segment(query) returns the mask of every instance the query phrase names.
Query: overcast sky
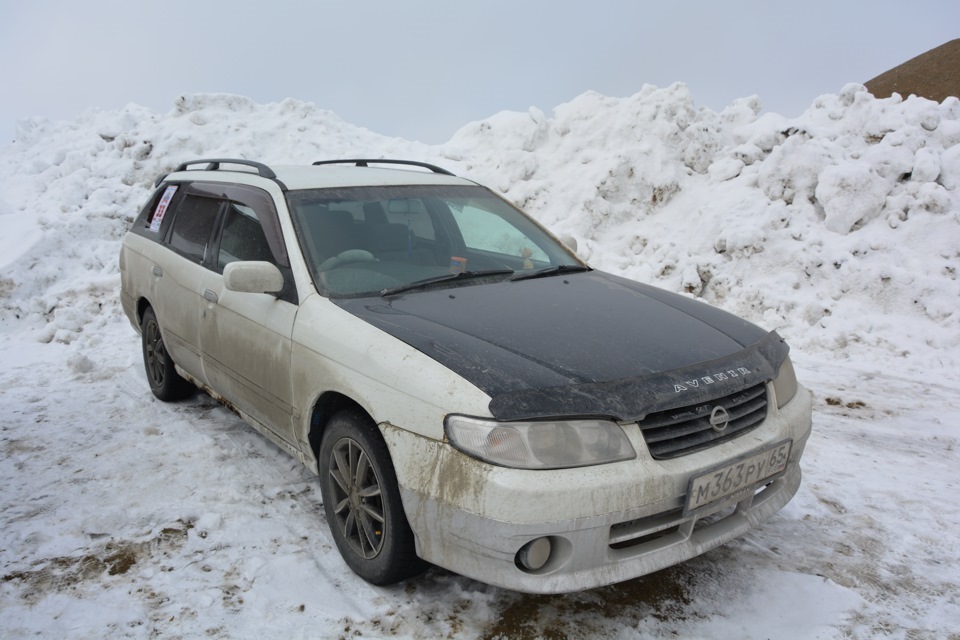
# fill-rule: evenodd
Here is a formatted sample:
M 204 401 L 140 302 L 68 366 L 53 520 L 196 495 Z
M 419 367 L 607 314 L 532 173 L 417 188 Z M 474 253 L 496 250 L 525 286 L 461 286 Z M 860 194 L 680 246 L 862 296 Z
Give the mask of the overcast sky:
M 960 35 L 960 3 L 955 0 L 873 1 L 813 0 L 781 2 L 756 0 L 633 2 L 629 0 L 364 1 L 132 0 L 0 0 L 0 145 L 14 139 L 15 121 L 33 116 L 72 120 L 88 108 L 118 109 L 132 102 L 166 114 L 179 94 L 203 92 L 233 92 L 266 104 L 293 97 L 333 111 L 349 122 L 383 134 L 434 143 L 444 142 L 461 126 L 503 110 L 550 109 L 590 90 L 617 97 L 633 95 L 646 83 L 664 87 L 681 80 L 689 86 L 697 105 L 719 110 L 740 96 L 759 95 L 765 110 L 796 117 L 820 94 L 838 92 L 846 82 L 864 82 L 892 67 Z

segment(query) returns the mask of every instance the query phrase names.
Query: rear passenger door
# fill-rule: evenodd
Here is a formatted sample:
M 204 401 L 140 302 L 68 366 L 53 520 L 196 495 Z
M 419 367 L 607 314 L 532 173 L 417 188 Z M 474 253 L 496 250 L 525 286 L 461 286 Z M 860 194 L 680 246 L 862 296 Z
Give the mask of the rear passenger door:
M 161 252 L 150 267 L 154 293 L 151 300 L 163 331 L 165 345 L 173 360 L 194 377 L 203 380 L 200 350 L 200 322 L 202 285 L 209 270 L 208 264 L 212 249 L 213 233 L 222 205 L 221 199 L 207 197 L 193 189 L 192 185 L 178 185 L 184 192 L 178 200 L 167 242 L 170 251 Z

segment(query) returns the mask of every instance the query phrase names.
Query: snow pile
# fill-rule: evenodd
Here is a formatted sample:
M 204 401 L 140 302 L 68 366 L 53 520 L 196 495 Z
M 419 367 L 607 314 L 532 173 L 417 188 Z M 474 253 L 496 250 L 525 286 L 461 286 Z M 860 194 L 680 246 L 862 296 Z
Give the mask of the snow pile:
M 957 362 L 951 352 L 960 344 L 960 282 L 960 144 L 960 101 L 953 99 L 941 105 L 920 98 L 875 100 L 861 85 L 850 84 L 838 95 L 822 95 L 803 116 L 791 121 L 771 113 L 759 118 L 756 98 L 738 100 L 720 113 L 696 108 L 683 84 L 661 89 L 650 87 L 625 100 L 588 93 L 558 108 L 551 120 L 535 109 L 526 114 L 506 113 L 464 128 L 441 150 L 446 158 L 464 163 L 469 173 L 497 187 L 552 228 L 586 240 L 580 251 L 596 266 L 676 291 L 688 292 L 782 333 L 797 351 L 826 351 L 852 357 L 865 348 L 904 358 L 905 366 L 919 369 Z
M 824 350 L 849 358 L 865 349 L 901 358 L 906 369 L 956 368 L 955 350 L 960 342 L 958 271 L 960 267 L 960 102 L 954 99 L 938 104 L 921 98 L 876 100 L 860 85 L 848 85 L 837 95 L 822 95 L 804 115 L 791 121 L 771 113 L 760 117 L 757 98 L 740 99 L 719 113 L 696 107 L 685 85 L 677 84 L 664 89 L 648 86 L 627 99 L 588 93 L 556 108 L 551 118 L 533 107 L 528 113 L 504 112 L 462 128 L 447 144 L 432 147 L 379 135 L 343 122 L 335 114 L 292 99 L 262 106 L 239 96 L 217 94 L 180 97 L 171 112 L 161 115 L 133 105 L 118 112 L 90 111 L 74 122 L 20 122 L 16 142 L 0 153 L 4 242 L 0 264 L 7 264 L 0 286 L 4 317 L 31 317 L 39 324 L 38 340 L 71 341 L 115 295 L 117 242 L 148 193 L 153 179 L 182 161 L 199 157 L 243 157 L 279 164 L 349 156 L 400 157 L 433 161 L 494 187 L 556 231 L 578 237 L 583 255 L 596 267 L 700 297 L 778 331 L 800 352 Z
M 0 152 L 0 213 L 4 232 L 0 255 L 0 308 L 5 318 L 31 318 L 39 329 L 37 340 L 69 342 L 107 305 L 113 311 L 116 300 L 118 242 L 152 189 L 152 184 L 158 174 L 169 172 L 181 162 L 199 157 L 247 157 L 272 162 L 305 163 L 315 159 L 349 153 L 420 155 L 417 144 L 382 137 L 347 124 L 330 112 L 293 100 L 262 106 L 240 96 L 216 95 L 179 97 L 172 112 L 162 116 L 133 104 L 118 112 L 89 111 L 74 122 L 53 122 L 36 119 L 19 123 L 16 142 Z
M 464 127 L 445 145 L 431 146 L 380 136 L 295 99 L 265 106 L 231 95 L 187 96 L 163 115 L 133 105 L 116 112 L 91 111 L 72 122 L 24 121 L 13 144 L 0 151 L 0 404 L 5 409 L 0 439 L 0 532 L 0 636 L 60 635 L 74 637 L 633 637 L 947 637 L 960 618 L 957 558 L 960 503 L 953 478 L 958 461 L 960 308 L 960 101 L 875 100 L 858 84 L 819 98 L 799 119 L 760 115 L 756 98 L 740 99 L 719 113 L 697 107 L 683 84 L 661 89 L 648 86 L 627 99 L 586 93 L 552 112 L 502 113 Z M 119 241 L 162 172 L 197 157 L 242 157 L 278 164 L 361 156 L 413 158 L 433 162 L 499 190 L 560 234 L 573 234 L 593 266 L 704 299 L 778 331 L 791 343 L 800 378 L 815 392 L 815 428 L 803 462 L 804 482 L 797 497 L 770 523 L 715 551 L 653 576 L 594 591 L 546 598 L 508 593 L 438 570 L 396 588 L 375 589 L 349 573 L 327 534 L 315 476 L 204 395 L 176 405 L 154 401 L 144 377 L 138 339 L 119 309 Z

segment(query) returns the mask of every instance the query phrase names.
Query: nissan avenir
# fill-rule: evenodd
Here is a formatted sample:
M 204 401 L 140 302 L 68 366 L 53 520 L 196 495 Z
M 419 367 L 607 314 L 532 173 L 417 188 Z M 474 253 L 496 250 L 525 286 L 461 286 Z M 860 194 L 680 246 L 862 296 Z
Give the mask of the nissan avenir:
M 801 484 L 800 458 L 811 429 L 811 395 L 798 383 L 783 338 L 701 302 L 590 268 L 571 249 L 494 192 L 432 165 L 410 161 L 346 160 L 277 168 L 247 160 L 212 159 L 185 163 L 163 177 L 123 241 L 120 258 L 123 310 L 140 333 L 147 380 L 156 398 L 171 401 L 201 389 L 228 406 L 271 441 L 317 473 L 328 526 L 346 565 L 371 584 L 388 584 L 414 576 L 430 563 L 487 583 L 526 592 L 550 593 L 574 591 L 630 579 L 684 561 L 744 533 L 785 506 Z

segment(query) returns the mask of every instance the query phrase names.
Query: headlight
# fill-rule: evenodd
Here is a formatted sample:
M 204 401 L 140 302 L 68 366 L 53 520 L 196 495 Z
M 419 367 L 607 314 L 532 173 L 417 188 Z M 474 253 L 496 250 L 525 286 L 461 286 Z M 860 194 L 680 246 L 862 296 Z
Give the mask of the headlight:
M 798 384 L 792 363 L 788 355 L 781 366 L 777 376 L 773 381 L 777 404 L 778 409 L 787 404 L 796 395 L 798 388 Z
M 621 427 L 614 422 L 603 420 L 540 421 L 530 422 L 504 422 L 449 414 L 445 421 L 445 429 L 448 440 L 457 449 L 469 455 L 500 466 L 523 469 L 554 469 L 603 464 L 635 458 L 636 454 Z

